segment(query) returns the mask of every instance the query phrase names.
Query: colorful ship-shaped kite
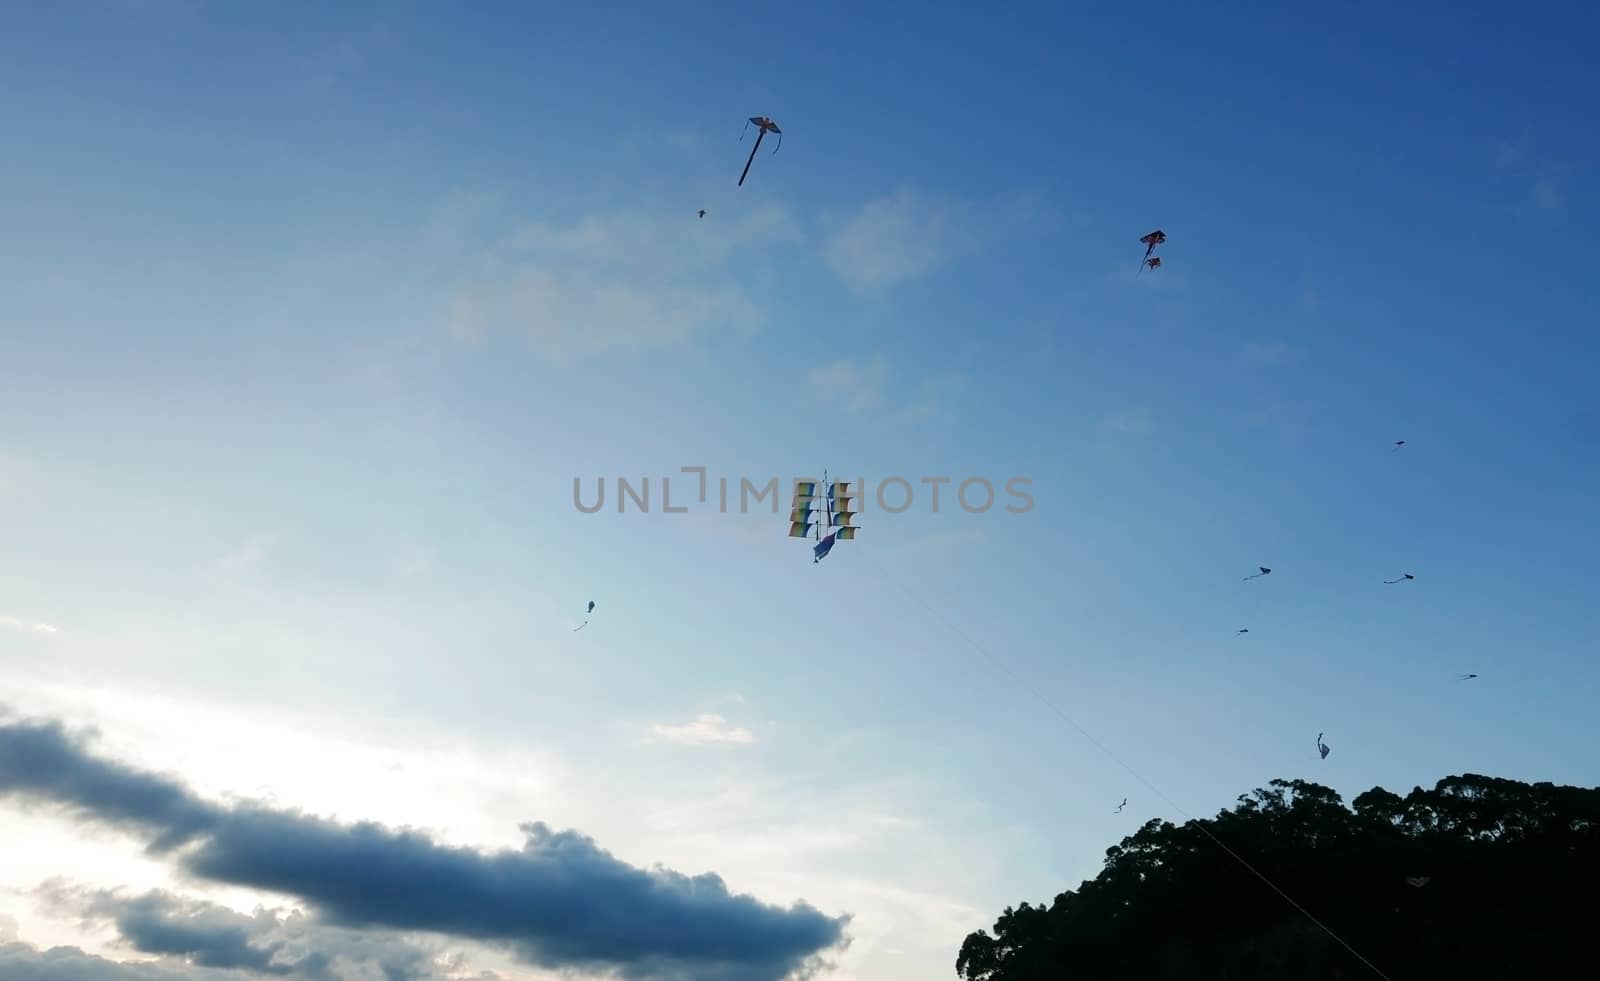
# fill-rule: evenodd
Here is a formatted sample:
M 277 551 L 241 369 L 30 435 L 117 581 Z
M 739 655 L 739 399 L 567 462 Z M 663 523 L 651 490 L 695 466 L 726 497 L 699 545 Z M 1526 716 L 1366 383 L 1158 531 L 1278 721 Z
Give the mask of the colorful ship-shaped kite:
M 849 483 L 843 482 L 828 482 L 825 471 L 824 481 L 797 480 L 791 508 L 789 537 L 801 538 L 815 537 L 814 562 L 820 562 L 830 551 L 836 542 L 854 540 L 858 528 L 852 523 L 857 512 L 851 510 L 853 499 Z

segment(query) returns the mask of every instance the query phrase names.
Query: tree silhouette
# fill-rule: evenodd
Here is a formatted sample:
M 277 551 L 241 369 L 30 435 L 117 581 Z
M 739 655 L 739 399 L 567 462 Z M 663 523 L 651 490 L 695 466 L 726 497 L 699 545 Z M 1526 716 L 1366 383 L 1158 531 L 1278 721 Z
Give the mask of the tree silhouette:
M 1405 798 L 1378 787 L 1361 794 L 1347 807 L 1332 789 L 1300 780 L 1274 780 L 1215 818 L 1182 825 L 1153 819 L 1108 852 L 1101 874 L 1043 906 L 1007 907 L 992 929 L 969 934 L 954 965 L 963 981 L 1321 981 L 1461 979 L 1600 977 L 1600 948 L 1592 941 L 1600 922 L 1600 790 L 1520 782 L 1469 774 L 1444 778 L 1431 790 L 1416 788 Z M 1302 907 L 1302 913 L 1220 847 L 1219 841 Z

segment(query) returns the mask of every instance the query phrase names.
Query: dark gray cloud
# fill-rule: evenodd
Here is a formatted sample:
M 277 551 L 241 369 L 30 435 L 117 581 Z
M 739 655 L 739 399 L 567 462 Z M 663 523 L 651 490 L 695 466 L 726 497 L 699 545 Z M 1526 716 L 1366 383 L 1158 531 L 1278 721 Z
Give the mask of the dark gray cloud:
M 77 947 L 59 947 L 43 950 L 21 942 L 0 944 L 0 979 L 7 981 L 245 981 L 245 977 L 235 972 L 200 969 L 178 969 L 156 964 L 126 964 L 87 954 Z
M 175 779 L 134 770 L 113 762 L 95 759 L 84 752 L 80 741 L 92 734 L 92 730 L 73 740 L 58 723 L 6 722 L 0 728 L 0 796 L 17 796 L 53 802 L 79 814 L 132 831 L 149 833 L 151 851 L 164 852 L 194 835 L 214 820 L 216 809 L 198 800 Z M 6 718 L 4 706 L 0 706 L 0 721 Z
M 276 922 L 262 922 L 263 917 L 251 918 L 224 908 L 202 904 L 186 905 L 159 892 L 127 899 L 112 893 L 99 893 L 87 904 L 86 913 L 112 920 L 121 936 L 139 951 L 152 954 L 178 956 L 202 967 L 241 968 L 268 974 L 293 974 L 296 965 L 275 959 L 285 945 L 281 942 L 256 943 Z
M 52 882 L 38 891 L 52 908 L 74 911 L 90 922 L 110 922 L 126 944 L 143 953 L 179 959 L 199 967 L 235 970 L 302 981 L 443 981 L 447 976 L 433 953 L 389 931 L 350 931 L 318 925 L 299 912 L 259 909 L 251 916 L 212 903 L 189 900 L 158 890 L 131 897 L 115 890 L 74 889 Z
M 44 950 L 19 942 L 0 944 L 0 978 L 4 981 L 253 981 L 264 976 L 245 971 L 201 967 L 169 962 L 121 962 L 88 954 L 77 947 L 58 947 Z M 373 965 L 363 965 L 359 970 L 322 975 L 334 981 L 391 981 L 390 977 Z M 483 973 L 473 981 L 504 981 L 497 974 Z M 428 975 L 443 981 L 445 975 Z
M 223 806 L 201 800 L 178 781 L 89 755 L 84 736 L 74 736 L 56 721 L 25 720 L 0 724 L 0 796 L 40 801 L 144 837 L 153 852 L 171 852 L 180 869 L 197 878 L 276 892 L 301 899 L 330 927 L 426 931 L 507 946 L 526 962 L 543 967 L 614 972 L 626 978 L 666 981 L 773 981 L 813 973 L 825 952 L 845 946 L 848 917 L 828 917 L 803 902 L 785 910 L 730 891 L 720 877 L 635 868 L 617 859 L 586 836 L 570 831 L 556 832 L 539 822 L 522 825 L 527 840 L 521 850 L 490 853 L 442 845 L 420 832 L 364 823 L 351 825 L 252 803 Z M 218 934 L 213 956 L 254 956 Z M 178 947 L 195 940 L 170 927 L 151 929 L 150 940 L 164 935 Z

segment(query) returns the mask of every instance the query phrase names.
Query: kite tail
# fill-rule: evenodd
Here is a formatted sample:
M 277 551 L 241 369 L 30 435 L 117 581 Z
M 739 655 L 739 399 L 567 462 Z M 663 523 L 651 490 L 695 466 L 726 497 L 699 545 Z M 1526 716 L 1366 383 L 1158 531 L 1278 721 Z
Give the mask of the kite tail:
M 781 131 L 778 135 L 778 141 L 777 145 L 774 150 L 774 155 L 781 148 L 782 136 Z
M 581 624 L 579 628 L 574 628 L 573 632 L 577 632 L 585 627 L 589 621 L 585 620 L 583 624 Z
M 744 127 L 741 131 L 741 135 L 739 141 L 743 142 L 742 141 L 743 136 L 747 132 L 749 124 L 748 119 Z
M 762 130 L 758 135 L 743 172 L 738 182 L 738 186 L 742 186 L 748 173 L 754 157 L 765 134 L 765 130 Z

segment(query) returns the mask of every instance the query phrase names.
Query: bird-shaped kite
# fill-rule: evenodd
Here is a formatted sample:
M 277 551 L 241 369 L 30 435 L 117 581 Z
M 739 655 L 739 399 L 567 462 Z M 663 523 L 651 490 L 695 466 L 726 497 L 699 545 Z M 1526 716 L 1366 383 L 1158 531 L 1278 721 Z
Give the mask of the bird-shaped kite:
M 1153 270 L 1158 269 L 1162 262 L 1160 256 L 1153 256 L 1146 259 L 1141 267 L 1140 272 L 1142 273 L 1143 268 L 1147 266 Z
M 1149 259 L 1154 248 L 1165 243 L 1167 237 L 1163 231 L 1158 229 L 1141 237 L 1140 242 L 1147 245 L 1147 249 L 1144 257 L 1145 261 Z M 1143 264 L 1141 264 L 1140 271 L 1142 272 Z
M 1321 758 L 1325 759 L 1328 755 L 1330 751 L 1330 747 L 1323 743 L 1323 737 L 1326 733 L 1320 733 L 1316 740 Z
M 1406 573 L 1400 579 L 1392 580 L 1386 580 L 1384 584 L 1393 584 L 1416 579 L 1414 575 Z
M 749 117 L 744 131 L 747 131 L 749 124 L 756 124 L 759 128 L 758 136 L 737 185 L 742 186 L 758 149 L 765 136 L 769 131 L 778 135 L 778 145 L 774 151 L 774 155 L 781 146 L 782 131 L 774 121 L 768 117 L 761 116 L 757 117 Z M 744 130 L 741 134 L 742 141 Z
M 1125 807 L 1127 803 L 1127 798 L 1125 797 L 1122 802 L 1118 807 L 1114 813 L 1121 813 Z
M 589 601 L 586 613 L 591 614 L 595 607 L 595 601 Z M 574 628 L 574 633 L 582 629 L 588 624 L 589 620 L 586 618 L 584 622 L 578 628 Z
M 1248 581 L 1248 580 L 1261 577 L 1271 573 L 1272 569 L 1265 567 L 1258 567 L 1260 571 L 1258 574 L 1245 577 L 1242 581 Z

